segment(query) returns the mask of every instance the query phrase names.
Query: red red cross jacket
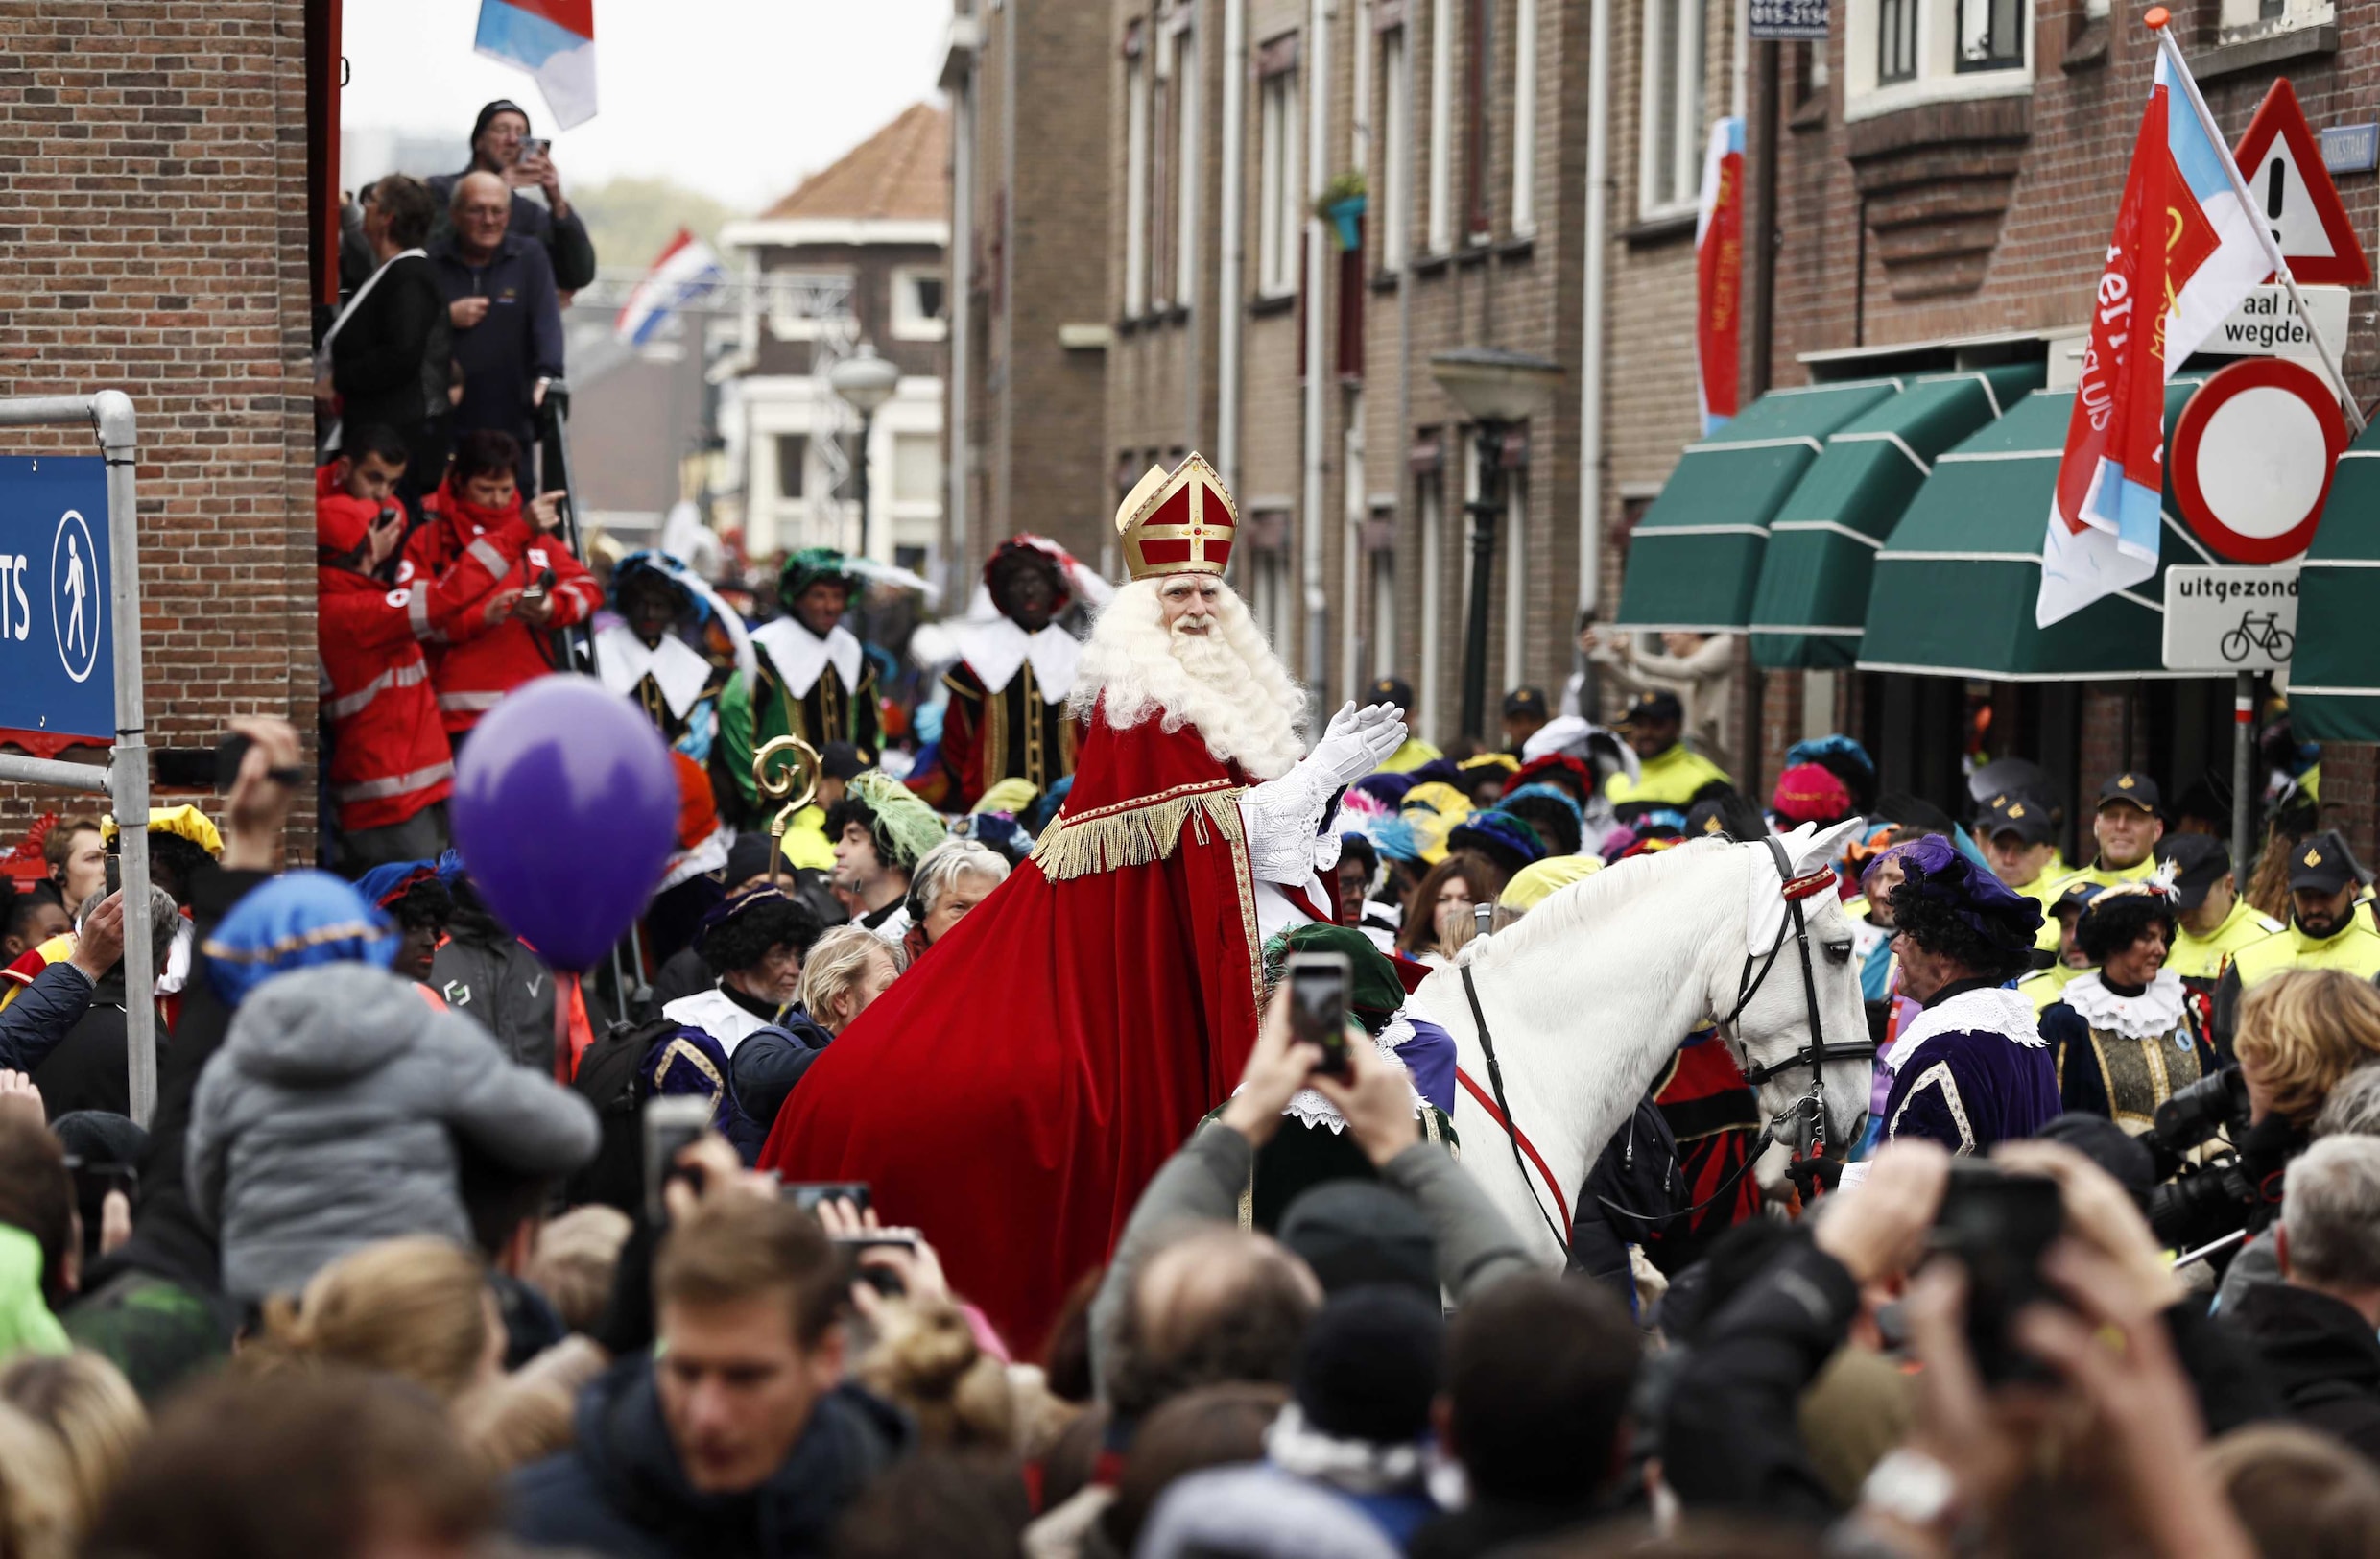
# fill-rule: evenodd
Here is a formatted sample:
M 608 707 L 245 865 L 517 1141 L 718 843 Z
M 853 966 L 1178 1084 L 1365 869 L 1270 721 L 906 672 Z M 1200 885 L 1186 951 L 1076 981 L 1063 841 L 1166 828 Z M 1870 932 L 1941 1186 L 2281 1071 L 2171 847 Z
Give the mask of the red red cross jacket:
M 514 687 L 555 670 L 551 632 L 590 618 L 603 600 L 601 587 L 559 538 L 533 534 L 516 561 L 488 588 L 488 591 L 526 588 L 550 567 L 555 577 L 550 593 L 555 609 L 547 630 L 505 614 L 489 625 L 477 613 L 466 613 L 432 642 L 431 675 L 444 730 L 451 734 L 469 732 L 484 714 Z M 472 505 L 448 489 L 441 489 L 424 503 L 433 517 L 413 535 L 406 556 L 417 575 L 442 579 L 473 543 L 509 523 L 525 525 L 519 500 L 499 511 Z
M 515 569 L 532 538 L 517 516 L 476 539 L 442 575 L 423 576 L 398 588 L 339 567 L 318 568 L 321 708 L 332 746 L 328 781 L 341 828 L 352 831 L 399 824 L 452 793 L 453 761 L 421 644 L 482 614 L 498 580 Z M 334 496 L 320 502 L 342 505 L 353 501 Z

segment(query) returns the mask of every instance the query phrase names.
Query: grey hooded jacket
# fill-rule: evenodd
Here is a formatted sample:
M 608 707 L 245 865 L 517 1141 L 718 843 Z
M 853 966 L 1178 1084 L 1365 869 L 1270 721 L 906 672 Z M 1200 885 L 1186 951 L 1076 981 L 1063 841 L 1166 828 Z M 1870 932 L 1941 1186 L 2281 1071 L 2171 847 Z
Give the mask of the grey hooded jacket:
M 430 1007 L 412 982 L 367 965 L 338 963 L 285 973 L 262 985 L 241 1004 L 221 1050 L 207 1065 L 198 1086 L 188 1147 L 189 1187 L 199 1214 L 221 1231 L 224 1290 L 240 1301 L 299 1291 L 319 1268 L 360 1245 L 404 1235 L 435 1235 L 467 1245 L 471 1235 L 457 1185 L 457 1137 L 506 1168 L 539 1177 L 563 1175 L 591 1159 L 599 1142 L 596 1116 L 587 1102 L 536 1071 L 516 1066 L 472 1021 Z

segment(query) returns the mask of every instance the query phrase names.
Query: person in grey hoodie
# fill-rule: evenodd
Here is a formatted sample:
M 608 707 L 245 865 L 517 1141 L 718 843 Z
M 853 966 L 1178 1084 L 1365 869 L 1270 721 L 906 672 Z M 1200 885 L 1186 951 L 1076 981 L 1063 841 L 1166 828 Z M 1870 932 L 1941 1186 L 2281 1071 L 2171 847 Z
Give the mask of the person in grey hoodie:
M 247 996 L 199 1083 L 188 1147 L 188 1180 L 196 1211 L 221 1232 L 224 1291 L 241 1302 L 298 1291 L 318 1269 L 349 1250 L 392 1236 L 427 1234 L 467 1244 L 472 1236 L 457 1184 L 458 1139 L 507 1169 L 530 1176 L 563 1176 L 592 1158 L 599 1141 L 592 1106 L 539 1072 L 514 1065 L 476 1023 L 432 1006 L 413 983 L 381 969 L 339 962 L 274 976 Z

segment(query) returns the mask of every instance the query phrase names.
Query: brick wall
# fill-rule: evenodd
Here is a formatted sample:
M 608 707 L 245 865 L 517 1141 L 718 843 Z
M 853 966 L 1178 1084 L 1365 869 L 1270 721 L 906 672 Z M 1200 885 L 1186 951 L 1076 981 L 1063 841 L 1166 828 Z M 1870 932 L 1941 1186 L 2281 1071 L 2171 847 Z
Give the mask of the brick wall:
M 1096 563 L 1112 505 L 1102 453 L 1104 352 L 1060 345 L 1060 326 L 1107 320 L 1105 233 L 1108 223 L 1109 154 L 1104 94 L 1084 84 L 1104 82 L 1111 63 L 1103 11 L 1076 0 L 1011 0 L 972 8 L 986 35 L 974 75 L 976 128 L 972 233 L 953 233 L 954 281 L 970 287 L 976 328 L 967 384 L 948 392 L 965 410 L 970 440 L 968 525 L 959 577 L 970 580 L 996 542 L 1021 530 L 1048 534 Z
M 151 745 L 211 745 L 232 714 L 266 713 L 291 718 L 312 746 L 316 721 L 303 25 L 301 0 L 211 0 L 206 6 L 37 0 L 0 12 L 0 396 L 126 391 L 136 404 L 147 705 Z M 42 809 L 97 807 L 97 799 L 0 789 L 0 839 L 13 838 Z M 87 434 L 51 429 L 0 436 L 0 451 L 91 453 Z M 311 839 L 311 795 L 292 836 Z

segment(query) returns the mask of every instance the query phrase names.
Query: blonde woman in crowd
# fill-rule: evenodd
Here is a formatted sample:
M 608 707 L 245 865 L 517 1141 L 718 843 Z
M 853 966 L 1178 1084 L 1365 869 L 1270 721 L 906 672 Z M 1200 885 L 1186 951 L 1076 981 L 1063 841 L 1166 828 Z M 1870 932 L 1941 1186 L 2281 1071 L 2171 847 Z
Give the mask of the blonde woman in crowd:
M 68 1475 L 64 1486 L 71 1499 L 76 1530 L 86 1530 L 134 1449 L 147 1436 L 149 1422 L 145 1409 L 124 1376 L 106 1357 L 85 1350 L 60 1355 L 19 1354 L 0 1369 L 0 1400 L 47 1429 L 64 1457 Z

